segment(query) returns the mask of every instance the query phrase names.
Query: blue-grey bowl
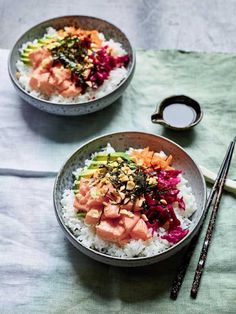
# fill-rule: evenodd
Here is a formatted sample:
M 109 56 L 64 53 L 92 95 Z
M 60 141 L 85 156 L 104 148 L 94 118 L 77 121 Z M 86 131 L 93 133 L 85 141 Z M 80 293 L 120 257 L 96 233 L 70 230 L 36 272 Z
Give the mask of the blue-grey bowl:
M 73 116 L 78 115 L 82 115 L 94 112 L 105 108 L 119 98 L 128 86 L 133 76 L 135 68 L 135 52 L 125 34 L 118 28 L 112 24 L 104 20 L 98 18 L 86 16 L 62 16 L 64 17 L 59 17 L 48 20 L 36 25 L 23 34 L 16 43 L 10 53 L 8 65 L 9 74 L 14 86 L 20 97 L 30 104 L 39 109 L 52 114 Z M 56 29 L 59 29 L 65 26 L 73 26 L 85 29 L 96 29 L 104 34 L 107 40 L 114 39 L 114 41 L 120 42 L 129 55 L 130 60 L 127 68 L 128 72 L 126 77 L 113 91 L 102 97 L 82 103 L 76 103 L 62 104 L 41 99 L 33 96 L 21 87 L 16 77 L 16 63 L 20 56 L 19 50 L 23 43 L 42 37 L 45 33 L 47 28 L 51 26 Z
M 131 267 L 148 265 L 158 262 L 171 256 L 186 246 L 199 229 L 203 218 L 206 198 L 206 185 L 202 174 L 199 168 L 189 155 L 180 146 L 169 140 L 163 137 L 148 133 L 134 132 L 120 132 L 102 136 L 92 140 L 80 147 L 65 163 L 59 172 L 55 182 L 53 195 L 55 212 L 60 226 L 71 243 L 80 251 L 92 258 L 98 261 L 115 266 Z M 63 221 L 62 212 L 61 200 L 65 189 L 71 189 L 73 184 L 73 179 L 72 172 L 78 168 L 84 166 L 84 161 L 92 156 L 92 154 L 108 144 L 109 142 L 117 151 L 126 151 L 129 147 L 142 148 L 149 146 L 151 150 L 158 151 L 163 151 L 167 154 L 172 154 L 174 158 L 173 165 L 177 168 L 182 170 L 184 177 L 188 180 L 196 199 L 197 209 L 191 217 L 192 223 L 189 232 L 185 238 L 165 251 L 154 256 L 150 257 L 124 258 L 114 257 L 83 246 L 77 239 Z

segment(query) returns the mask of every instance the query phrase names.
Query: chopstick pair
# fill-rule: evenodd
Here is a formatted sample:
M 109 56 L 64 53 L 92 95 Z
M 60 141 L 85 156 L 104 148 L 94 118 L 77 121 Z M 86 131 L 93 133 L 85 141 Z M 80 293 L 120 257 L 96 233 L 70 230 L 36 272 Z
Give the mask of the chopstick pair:
M 203 272 L 209 246 L 215 224 L 217 214 L 220 202 L 222 195 L 224 184 L 227 176 L 231 161 L 235 144 L 236 136 L 228 148 L 226 154 L 219 170 L 217 177 L 206 202 L 204 217 L 201 225 L 197 234 L 193 238 L 190 243 L 186 251 L 183 256 L 175 278 L 172 285 L 170 296 L 171 299 L 176 300 L 182 284 L 189 264 L 195 248 L 198 242 L 199 237 L 214 197 L 217 191 L 216 199 L 214 203 L 210 220 L 208 226 L 206 234 L 197 266 L 192 286 L 191 293 L 191 298 L 196 298 L 198 291 L 202 274 Z

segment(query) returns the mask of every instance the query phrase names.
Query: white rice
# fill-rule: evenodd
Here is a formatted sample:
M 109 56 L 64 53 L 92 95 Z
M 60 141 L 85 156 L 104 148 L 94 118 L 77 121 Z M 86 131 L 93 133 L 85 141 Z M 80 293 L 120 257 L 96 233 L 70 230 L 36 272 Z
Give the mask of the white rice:
M 71 190 L 65 190 L 61 201 L 62 209 L 62 216 L 66 225 L 76 237 L 81 244 L 88 248 L 94 249 L 112 256 L 124 258 L 141 257 L 149 257 L 155 255 L 164 251 L 174 244 L 160 237 L 166 233 L 163 228 L 159 228 L 158 234 L 155 232 L 152 238 L 146 241 L 140 240 L 132 240 L 127 244 L 120 248 L 117 244 L 102 240 L 96 234 L 93 227 L 85 224 L 82 219 L 78 218 L 73 206 L 74 198 L 74 192 Z M 176 186 L 180 191 L 179 196 L 183 197 L 185 204 L 185 210 L 180 209 L 177 203 L 173 206 L 177 217 L 180 220 L 182 229 L 188 229 L 192 222 L 187 218 L 191 217 L 197 208 L 195 198 L 190 187 L 188 185 L 188 181 L 180 174 L 181 182 Z M 74 173 L 75 177 L 78 177 L 81 172 L 85 168 L 79 168 Z M 107 152 L 114 152 L 114 149 L 108 144 L 107 149 L 106 147 Z M 91 158 L 85 162 L 87 167 L 90 163 L 92 158 L 96 155 L 101 153 L 96 153 Z
M 122 67 L 112 70 L 109 77 L 99 88 L 95 90 L 89 87 L 88 86 L 87 90 L 85 94 L 74 97 L 64 97 L 56 93 L 49 97 L 44 95 L 38 91 L 32 89 L 29 84 L 32 67 L 23 63 L 20 59 L 16 63 L 17 71 L 20 72 L 19 83 L 21 86 L 23 88 L 33 96 L 39 98 L 47 100 L 58 103 L 80 103 L 99 98 L 104 96 L 108 94 L 113 90 L 124 80 L 127 75 L 127 69 L 124 67 Z M 122 56 L 128 53 L 122 48 L 122 44 L 111 39 L 108 41 L 104 41 L 103 46 L 109 45 L 113 50 L 114 55 L 118 56 Z M 29 41 L 23 44 L 19 50 L 21 54 L 25 48 L 31 43 L 36 44 L 38 39 L 36 39 L 32 42 Z M 44 37 L 48 35 L 53 36 L 56 32 L 55 28 L 49 27 L 46 31 Z M 104 33 L 98 33 L 101 39 L 105 40 Z

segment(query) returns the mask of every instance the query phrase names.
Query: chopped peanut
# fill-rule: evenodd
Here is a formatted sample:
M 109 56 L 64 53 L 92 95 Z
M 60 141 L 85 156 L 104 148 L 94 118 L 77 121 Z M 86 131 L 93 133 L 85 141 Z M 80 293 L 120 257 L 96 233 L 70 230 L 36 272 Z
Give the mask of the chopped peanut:
M 120 157 L 118 157 L 117 160 L 118 163 L 122 163 L 123 161 L 124 160 Z
M 120 209 L 120 214 L 121 214 L 125 215 L 131 218 L 135 216 L 134 215 L 131 211 L 127 211 L 126 209 L 122 209 L 121 211 Z
M 135 187 L 135 183 L 132 181 L 128 181 L 126 187 L 127 190 L 133 190 Z
M 141 217 L 142 217 L 144 221 L 148 221 L 148 219 L 146 215 L 144 214 L 142 214 Z
M 167 204 L 166 200 L 162 199 L 161 198 L 160 203 L 164 204 L 162 205 L 167 205 Z
M 129 180 L 128 176 L 123 174 L 121 174 L 120 173 L 119 178 L 121 182 L 125 182 Z
M 157 183 L 157 179 L 152 177 L 151 177 L 147 179 L 147 182 L 151 185 L 156 185 Z

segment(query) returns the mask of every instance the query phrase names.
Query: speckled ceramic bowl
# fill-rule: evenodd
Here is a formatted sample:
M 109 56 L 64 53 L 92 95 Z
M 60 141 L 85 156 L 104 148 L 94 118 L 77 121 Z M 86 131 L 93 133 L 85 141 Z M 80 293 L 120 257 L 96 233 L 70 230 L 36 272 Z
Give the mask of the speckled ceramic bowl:
M 203 218 L 206 196 L 206 185 L 202 174 L 198 167 L 188 154 L 179 146 L 173 142 L 163 137 L 152 134 L 137 132 L 121 132 L 107 135 L 94 139 L 80 147 L 65 163 L 59 173 L 55 181 L 53 197 L 56 216 L 61 227 L 69 241 L 79 250 L 85 254 L 96 260 L 110 265 L 131 267 L 148 265 L 160 261 L 169 257 L 184 247 L 192 238 L 199 228 Z M 127 258 L 120 258 L 107 255 L 86 247 L 81 244 L 65 224 L 62 217 L 62 207 L 60 202 L 62 198 L 65 189 L 71 189 L 73 184 L 73 179 L 72 172 L 78 168 L 84 166 L 84 161 L 90 157 L 92 153 L 98 151 L 103 147 L 110 143 L 117 151 L 126 151 L 129 147 L 138 148 L 142 148 L 149 146 L 151 150 L 158 151 L 163 151 L 174 156 L 174 167 L 182 169 L 184 177 L 188 180 L 191 187 L 196 198 L 197 208 L 191 219 L 193 223 L 187 236 L 170 248 L 161 253 L 151 257 Z
M 135 53 L 129 41 L 124 33 L 115 26 L 104 20 L 92 17 L 84 16 L 65 16 L 51 19 L 36 25 L 21 36 L 14 46 L 10 54 L 8 66 L 10 78 L 19 95 L 27 102 L 39 109 L 52 114 L 63 115 L 69 115 L 71 116 L 88 114 L 102 109 L 109 105 L 121 96 L 129 84 L 133 76 L 135 68 Z M 16 77 L 16 63 L 20 56 L 19 49 L 23 43 L 42 37 L 46 33 L 46 28 L 51 26 L 56 29 L 62 28 L 65 26 L 73 26 L 88 29 L 96 29 L 104 34 L 107 39 L 112 39 L 115 41 L 120 42 L 129 55 L 130 60 L 127 68 L 128 72 L 126 77 L 113 91 L 102 97 L 89 101 L 81 103 L 61 104 L 41 99 L 33 96 L 21 87 Z

